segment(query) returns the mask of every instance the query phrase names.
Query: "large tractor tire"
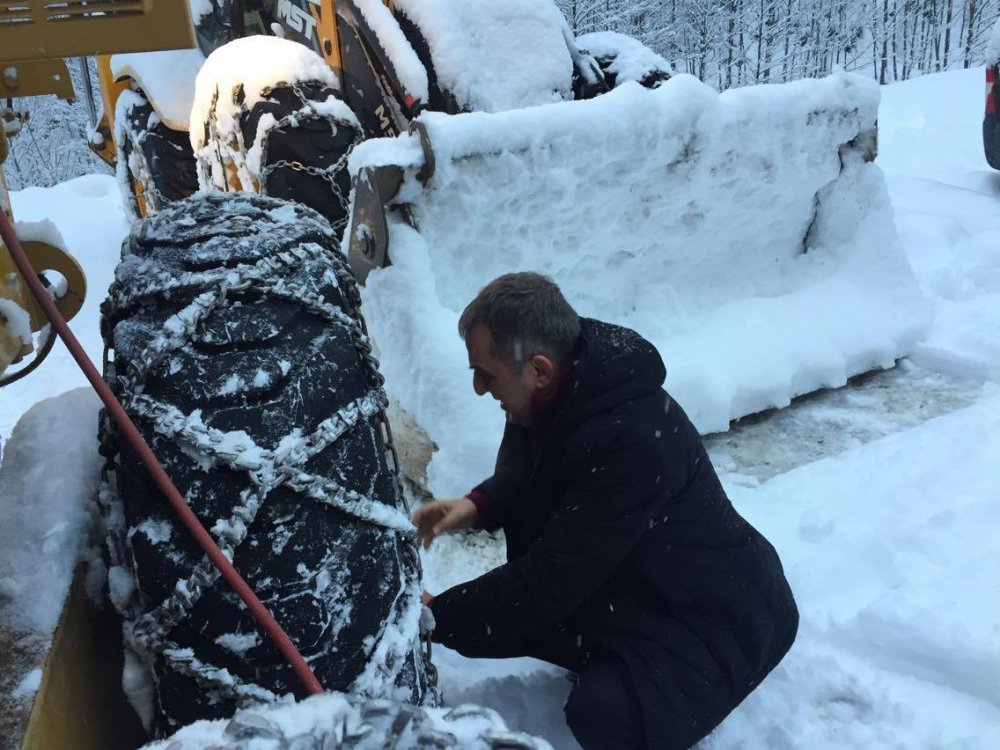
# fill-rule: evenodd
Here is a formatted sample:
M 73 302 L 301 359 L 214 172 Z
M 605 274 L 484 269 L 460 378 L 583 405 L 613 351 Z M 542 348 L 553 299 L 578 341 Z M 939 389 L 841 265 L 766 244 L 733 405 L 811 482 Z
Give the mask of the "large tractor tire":
M 234 40 L 215 51 L 199 75 L 198 96 L 193 111 L 192 121 L 201 116 L 204 121 L 192 125 L 200 186 L 207 190 L 258 192 L 263 195 L 297 201 L 316 210 L 327 219 L 339 234 L 346 225 L 351 185 L 347 162 L 352 148 L 363 139 L 361 124 L 341 96 L 335 75 L 315 53 L 296 42 L 270 37 Z M 289 71 L 300 71 L 301 80 L 275 79 L 271 67 L 287 77 Z M 263 43 L 274 59 L 259 60 Z M 323 74 L 323 79 L 308 76 Z
M 198 188 L 197 171 L 188 133 L 171 129 L 163 123 L 148 100 L 139 92 L 129 90 L 122 93 L 116 106 L 115 125 L 115 139 L 118 149 L 116 172 L 126 212 L 134 220 L 150 216 L 171 203 L 192 195 Z
M 290 636 L 326 689 L 423 705 L 436 699 L 432 673 L 420 648 L 419 560 L 412 527 L 400 495 L 385 411 L 387 401 L 360 312 L 360 296 L 327 222 L 306 207 L 252 194 L 201 194 L 170 205 L 132 230 L 102 311 L 105 342 L 112 351 L 104 375 L 194 512 Z M 125 616 L 125 641 L 150 671 L 153 722 L 160 735 L 197 719 L 226 717 L 244 705 L 303 691 L 290 668 L 177 520 L 137 457 L 105 417 L 101 437 L 109 477 L 101 498 L 109 524 L 110 596 Z

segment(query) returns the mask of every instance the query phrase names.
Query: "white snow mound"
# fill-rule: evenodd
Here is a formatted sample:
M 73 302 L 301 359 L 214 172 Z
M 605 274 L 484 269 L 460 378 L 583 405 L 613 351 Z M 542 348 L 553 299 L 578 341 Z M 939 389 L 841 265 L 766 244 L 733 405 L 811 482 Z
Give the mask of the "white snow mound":
M 652 92 L 630 82 L 597 99 L 494 114 L 423 115 L 436 158 L 436 170 L 425 189 L 414 179 L 411 165 L 397 201 L 408 202 L 418 231 L 390 216 L 390 267 L 370 274 L 364 308 L 391 392 L 442 447 L 434 462 L 478 468 L 488 476 L 498 437 L 471 427 L 496 406 L 476 400 L 471 387 L 454 379 L 467 365 L 465 350 L 455 333 L 459 313 L 483 285 L 502 273 L 527 269 L 551 275 L 580 313 L 635 328 L 658 347 L 668 366 L 668 387 L 702 431 L 726 430 L 731 419 L 784 404 L 796 395 L 844 383 L 852 374 L 890 366 L 917 342 L 928 322 L 923 299 L 898 241 L 883 176 L 877 165 L 862 160 L 863 145 L 845 145 L 873 134 L 879 99 L 877 86 L 861 77 L 839 74 L 828 78 L 717 93 L 690 76 L 677 76 Z M 351 157 L 351 173 L 395 159 L 408 165 L 423 162 L 416 137 L 403 136 L 363 142 Z
M 0 592 L 0 621 L 17 630 L 49 637 L 54 630 L 77 563 L 87 555 L 88 533 L 96 508 L 95 500 L 102 460 L 98 453 L 97 434 L 98 397 L 88 388 L 80 388 L 40 402 L 26 412 L 3 447 L 3 459 L 0 465 Z
M 216 111 L 220 131 L 236 130 L 237 123 L 222 122 L 226 115 L 237 117 L 240 111 L 229 111 L 224 105 L 232 100 L 232 92 L 242 87 L 242 106 L 249 110 L 265 96 L 265 92 L 278 83 L 292 84 L 307 81 L 318 81 L 335 90 L 340 90 L 338 76 L 318 54 L 301 44 L 272 36 L 252 36 L 233 41 L 215 50 L 207 59 L 198 73 L 193 106 L 190 115 L 192 145 L 196 152 L 204 146 L 204 124 L 218 92 L 219 104 Z
M 164 123 L 173 130 L 187 131 L 194 98 L 196 77 L 206 59 L 200 49 L 186 49 L 139 53 L 121 54 L 111 56 L 112 73 L 115 78 L 131 78 L 144 93 Z
M 421 0 L 396 0 L 395 9 L 416 24 L 428 43 L 434 72 L 441 88 L 453 93 L 459 105 L 468 110 L 494 112 L 549 103 L 571 98 L 573 60 L 566 39 L 569 32 L 562 14 L 550 0 Z
M 609 66 L 608 70 L 615 75 L 618 82 L 631 81 L 640 82 L 655 71 L 672 72 L 672 67 L 668 61 L 633 37 L 613 31 L 602 31 L 589 33 L 578 37 L 576 41 L 579 47 L 597 58 L 607 57 L 613 59 Z

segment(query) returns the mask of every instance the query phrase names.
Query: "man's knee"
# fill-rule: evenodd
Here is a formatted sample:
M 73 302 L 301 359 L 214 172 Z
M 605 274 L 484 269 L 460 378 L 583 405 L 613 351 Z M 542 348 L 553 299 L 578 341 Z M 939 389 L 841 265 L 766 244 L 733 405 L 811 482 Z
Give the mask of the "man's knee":
M 645 748 L 645 733 L 640 703 L 625 665 L 621 658 L 611 654 L 596 657 L 583 669 L 565 707 L 567 723 L 580 745 L 586 750 L 593 748 Z

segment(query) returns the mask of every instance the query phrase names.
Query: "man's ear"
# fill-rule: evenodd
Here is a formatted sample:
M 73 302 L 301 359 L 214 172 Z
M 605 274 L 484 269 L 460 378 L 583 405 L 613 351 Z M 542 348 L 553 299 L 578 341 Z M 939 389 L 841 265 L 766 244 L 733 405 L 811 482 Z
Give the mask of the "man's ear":
M 548 387 L 554 380 L 556 373 L 556 366 L 554 360 L 543 354 L 536 354 L 531 356 L 529 363 L 532 369 L 534 375 L 535 387 L 541 389 Z

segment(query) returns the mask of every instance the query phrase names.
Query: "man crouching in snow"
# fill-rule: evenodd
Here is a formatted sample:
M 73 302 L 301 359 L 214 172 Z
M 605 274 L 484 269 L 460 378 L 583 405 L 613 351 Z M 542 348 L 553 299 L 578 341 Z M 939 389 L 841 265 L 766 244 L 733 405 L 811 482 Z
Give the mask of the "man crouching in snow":
M 797 609 L 775 550 L 731 505 L 692 423 L 664 389 L 665 367 L 655 347 L 631 330 L 577 316 L 551 279 L 533 273 L 515 273 L 494 280 L 468 305 L 459 322 L 477 395 L 492 394 L 508 416 L 494 474 L 462 499 L 436 500 L 421 507 L 413 518 L 426 547 L 441 532 L 475 527 L 505 531 L 508 563 L 435 597 L 425 596 L 436 621 L 434 639 L 469 657 L 531 656 L 566 667 L 579 677 L 564 709 L 569 726 L 583 748 L 688 748 L 715 728 L 772 670 L 792 645 L 798 625 Z

